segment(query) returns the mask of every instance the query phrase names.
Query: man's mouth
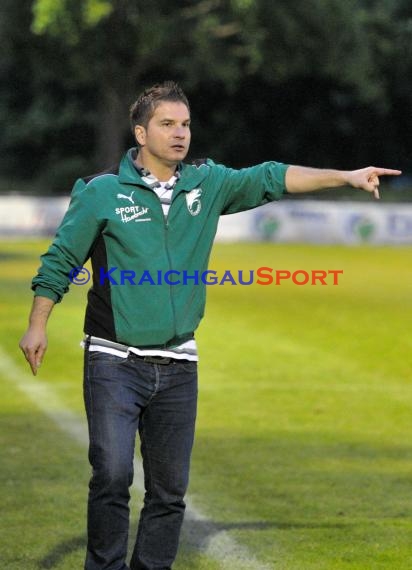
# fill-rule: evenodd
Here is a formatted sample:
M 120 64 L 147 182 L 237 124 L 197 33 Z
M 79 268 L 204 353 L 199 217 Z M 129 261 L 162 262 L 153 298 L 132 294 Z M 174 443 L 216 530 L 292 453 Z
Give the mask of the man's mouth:
M 174 150 L 181 151 L 185 150 L 185 146 L 181 144 L 174 144 L 176 145 L 172 145 L 172 147 Z

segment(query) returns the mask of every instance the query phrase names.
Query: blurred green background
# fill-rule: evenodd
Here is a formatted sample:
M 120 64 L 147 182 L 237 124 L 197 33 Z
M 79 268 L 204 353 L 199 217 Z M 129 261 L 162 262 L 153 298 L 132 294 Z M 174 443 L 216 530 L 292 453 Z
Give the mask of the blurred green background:
M 412 147 L 412 5 L 410 0 L 250 0 L 151 1 L 105 0 L 3 0 L 0 15 L 1 62 L 0 69 L 0 193 L 13 191 L 42 194 L 68 194 L 75 178 L 108 168 L 133 141 L 128 124 L 128 107 L 145 87 L 168 78 L 179 81 L 190 98 L 193 118 L 192 158 L 206 156 L 237 168 L 270 159 L 319 167 L 356 168 L 370 163 L 402 169 L 406 175 L 391 184 L 391 191 L 383 194 L 384 200 L 411 201 Z M 369 197 L 349 190 L 344 196 L 363 200 Z

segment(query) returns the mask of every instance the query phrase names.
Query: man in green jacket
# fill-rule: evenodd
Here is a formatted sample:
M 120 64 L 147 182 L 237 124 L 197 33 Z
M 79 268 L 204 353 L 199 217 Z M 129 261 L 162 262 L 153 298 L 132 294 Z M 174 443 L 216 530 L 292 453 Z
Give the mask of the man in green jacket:
M 138 148 L 129 150 L 116 168 L 76 181 L 68 210 L 32 284 L 35 295 L 27 331 L 19 344 L 33 372 L 37 373 L 47 347 L 46 324 L 54 304 L 60 301 L 77 273 L 90 257 L 93 270 L 93 284 L 89 292 L 84 326 L 85 340 L 84 392 L 90 439 L 89 458 L 93 469 L 88 500 L 88 541 L 85 570 L 125 570 L 129 524 L 129 488 L 133 479 L 133 462 L 136 432 L 140 437 L 146 489 L 135 546 L 130 563 L 130 570 L 165 570 L 171 568 L 177 552 L 180 529 L 183 520 L 197 405 L 197 352 L 194 333 L 203 315 L 205 300 L 205 272 L 220 215 L 247 210 L 281 198 L 284 193 L 297 193 L 348 185 L 373 193 L 378 198 L 379 176 L 398 175 L 400 171 L 371 167 L 350 171 L 315 169 L 270 162 L 239 170 L 233 170 L 208 159 L 189 164 L 183 163 L 190 146 L 190 110 L 187 98 L 174 82 L 166 82 L 146 90 L 131 107 L 131 124 Z

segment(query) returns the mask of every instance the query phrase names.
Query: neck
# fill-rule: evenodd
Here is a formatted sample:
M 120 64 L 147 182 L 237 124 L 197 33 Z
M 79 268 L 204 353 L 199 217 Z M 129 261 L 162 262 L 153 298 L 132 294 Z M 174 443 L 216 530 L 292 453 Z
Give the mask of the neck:
M 166 182 L 176 173 L 177 163 L 164 163 L 148 159 L 143 154 L 140 149 L 135 160 L 136 165 L 140 168 L 143 168 L 147 170 L 153 175 L 161 182 Z

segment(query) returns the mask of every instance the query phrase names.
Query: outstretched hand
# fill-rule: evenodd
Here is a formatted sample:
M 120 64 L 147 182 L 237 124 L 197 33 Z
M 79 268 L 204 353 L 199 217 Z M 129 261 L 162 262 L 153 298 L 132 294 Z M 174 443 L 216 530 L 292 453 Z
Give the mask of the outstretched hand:
M 379 186 L 380 182 L 379 177 L 387 175 L 396 176 L 401 174 L 400 170 L 372 167 L 367 167 L 365 168 L 348 172 L 348 183 L 355 188 L 362 189 L 369 192 L 374 193 L 375 198 L 379 200 Z

